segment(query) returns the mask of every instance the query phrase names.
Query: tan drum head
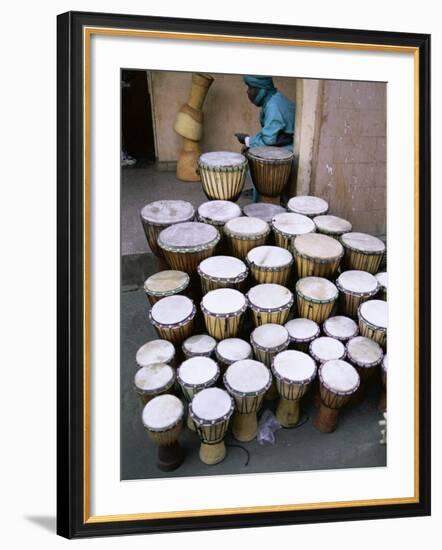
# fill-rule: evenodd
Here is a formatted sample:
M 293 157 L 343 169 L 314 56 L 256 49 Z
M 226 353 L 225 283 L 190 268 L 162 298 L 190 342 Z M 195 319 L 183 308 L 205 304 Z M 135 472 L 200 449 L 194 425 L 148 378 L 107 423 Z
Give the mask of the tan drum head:
M 335 259 L 343 256 L 344 251 L 342 245 L 334 238 L 318 233 L 309 233 L 307 234 L 296 236 L 293 242 L 293 248 L 296 253 L 302 256 L 323 260 Z
M 184 352 L 190 355 L 202 355 L 207 356 L 211 355 L 214 351 L 216 346 L 216 340 L 208 334 L 198 334 L 192 336 L 188 338 L 183 342 L 182 347 Z
M 271 374 L 269 369 L 262 363 L 258 361 L 250 359 L 240 361 L 236 362 L 229 366 L 226 371 L 224 376 L 224 380 L 226 387 L 230 393 L 237 395 L 255 395 L 263 393 L 270 387 L 271 381 Z
M 319 277 L 305 277 L 298 280 L 296 284 L 296 291 L 303 296 L 312 301 L 315 301 L 319 303 L 328 302 L 338 297 L 338 290 L 335 285 L 325 278 Z
M 211 200 L 213 201 L 208 201 L 200 205 L 198 209 L 198 215 L 201 221 L 207 220 L 216 225 L 223 225 L 230 220 L 242 216 L 241 208 L 233 202 L 225 200 Z
M 354 393 L 358 388 L 360 384 L 359 374 L 353 366 L 346 361 L 338 360 L 334 360 L 326 362 L 319 367 L 319 378 L 322 385 L 333 393 L 340 395 L 348 395 Z
M 134 382 L 136 388 L 140 393 L 150 394 L 170 388 L 173 384 L 175 379 L 175 374 L 173 369 L 169 365 L 162 363 L 156 363 L 139 369 L 135 375 Z
M 303 318 L 296 318 L 298 319 L 293 319 L 287 322 L 284 326 L 288 332 L 290 339 L 295 342 L 299 342 L 308 341 L 320 335 L 320 328 L 318 324 L 314 321 L 309 319 Z
M 235 314 L 245 311 L 247 304 L 245 296 L 237 290 L 228 288 L 223 288 L 210 291 L 206 294 L 204 296 L 201 302 L 202 310 L 211 315 L 220 316 Z
M 356 322 L 352 319 L 348 317 L 344 316 L 334 316 L 329 318 L 324 322 L 323 327 L 324 333 L 328 336 L 342 340 L 347 340 L 354 337 L 358 334 L 358 326 Z
M 276 355 L 273 360 L 272 369 L 275 375 L 280 379 L 286 380 L 293 383 L 306 383 L 312 381 L 316 374 L 316 365 L 313 359 L 308 354 L 294 350 L 286 350 Z
M 230 395 L 225 390 L 216 387 L 212 388 L 208 388 L 201 391 L 194 396 L 190 405 L 190 413 L 193 420 L 198 424 L 213 424 L 217 422 L 225 420 L 232 415 L 234 408 L 233 401 Z
M 378 289 L 378 283 L 376 277 L 367 272 L 358 270 L 348 270 L 350 271 L 345 271 L 337 278 L 337 285 L 342 291 L 351 293 L 364 295 L 367 294 L 375 294 Z
M 229 256 L 212 256 L 202 261 L 198 267 L 198 272 L 204 276 L 212 279 L 230 281 L 244 280 L 248 274 L 248 269 L 245 263 L 241 260 L 235 257 Z
M 334 235 L 340 235 L 352 231 L 352 225 L 349 221 L 339 217 L 332 215 L 320 215 L 314 217 L 313 221 L 318 230 L 318 231 Z
M 157 323 L 163 325 L 175 325 L 183 322 L 191 317 L 195 310 L 192 300 L 184 296 L 177 295 L 163 298 L 161 299 L 152 306 L 150 313 L 152 320 Z
M 256 327 L 252 332 L 250 337 L 251 343 L 263 349 L 274 350 L 283 347 L 287 347 L 289 340 L 288 330 L 281 325 L 270 323 Z
M 214 226 L 199 222 L 187 222 L 169 226 L 161 232 L 158 238 L 158 243 L 162 249 L 173 251 L 191 252 L 206 249 L 216 245 L 220 238 L 219 232 Z
M 239 167 L 248 161 L 245 156 L 239 153 L 232 152 L 226 151 L 218 151 L 216 152 L 210 152 L 202 154 L 199 158 L 198 163 L 202 166 L 217 169 Z
M 320 337 L 312 341 L 310 345 L 310 352 L 313 358 L 314 358 L 319 362 L 325 362 L 330 360 L 343 359 L 345 356 L 346 350 L 344 345 L 337 339 L 326 336 Z
M 379 239 L 371 235 L 362 233 L 354 232 L 350 232 L 342 235 L 341 238 L 343 245 L 349 248 L 358 252 L 367 253 L 371 253 L 380 254 L 385 251 L 385 244 Z
M 249 251 L 247 255 L 247 261 L 250 266 L 256 265 L 258 267 L 266 269 L 279 268 L 290 265 L 293 261 L 293 257 L 291 253 L 284 248 L 276 246 L 267 246 L 265 245 L 256 247 Z
M 294 153 L 290 151 L 285 147 L 263 146 L 258 147 L 253 147 L 249 149 L 247 153 L 249 157 L 260 159 L 268 161 L 286 161 L 290 160 L 294 157 Z
M 161 363 L 169 363 L 174 360 L 175 352 L 175 348 L 171 342 L 161 339 L 155 339 L 145 344 L 138 349 L 136 356 L 136 362 L 141 368 L 152 364 Z
M 180 399 L 175 396 L 168 394 L 155 397 L 147 403 L 142 412 L 142 418 L 143 424 L 148 430 L 161 432 L 170 429 L 178 424 L 183 417 L 184 413 L 184 406 Z
M 293 300 L 293 295 L 291 291 L 285 287 L 281 285 L 273 283 L 268 283 L 266 284 L 260 284 L 255 286 L 250 289 L 247 295 L 250 307 L 262 310 L 267 310 L 271 311 L 292 306 Z
M 383 357 L 383 352 L 381 347 L 378 343 L 371 339 L 363 336 L 357 336 L 357 337 L 350 339 L 347 344 L 347 357 L 350 362 L 364 368 L 370 368 L 380 364 Z
M 295 213 L 300 214 L 306 215 L 311 217 L 316 216 L 327 213 L 329 207 L 328 203 L 324 200 L 318 197 L 312 196 L 306 195 L 308 196 L 298 196 L 291 198 L 288 202 L 287 206 L 288 210 Z
M 380 272 L 375 275 L 380 287 L 385 291 L 387 290 L 387 272 Z
M 237 338 L 228 338 L 221 341 L 217 344 L 216 351 L 216 355 L 219 360 L 230 364 L 234 362 L 250 358 L 252 354 L 252 349 L 249 343 L 241 339 Z
M 184 272 L 176 270 L 166 270 L 158 272 L 146 279 L 144 285 L 144 289 L 148 294 L 160 296 L 166 296 L 169 294 L 175 294 L 186 289 L 189 283 L 190 279 L 188 274 Z
M 268 223 L 277 215 L 286 212 L 285 208 L 279 205 L 268 203 L 252 203 L 243 207 L 243 211 L 246 216 L 251 217 L 255 217 L 260 219 Z
M 217 364 L 214 360 L 207 357 L 197 356 L 188 359 L 181 364 L 177 372 L 177 377 L 180 384 L 186 386 L 192 386 L 197 387 L 203 385 L 210 385 L 216 382 L 219 375 L 219 369 Z
M 245 217 L 241 217 L 235 218 L 226 223 L 223 230 L 229 235 L 243 239 L 260 237 L 264 236 L 270 232 L 270 227 L 266 222 L 259 218 L 243 216 Z
M 303 215 L 290 212 L 285 212 L 277 215 L 272 219 L 271 224 L 275 230 L 284 235 L 291 237 L 313 232 L 315 231 L 315 225 L 309 217 Z
M 383 329 L 387 329 L 388 306 L 386 301 L 381 300 L 369 300 L 360 305 L 359 310 L 359 315 L 370 325 L 377 328 Z
M 193 219 L 195 214 L 195 210 L 191 203 L 181 200 L 160 200 L 148 204 L 141 210 L 141 218 L 145 221 L 153 225 L 169 225 L 189 221 Z

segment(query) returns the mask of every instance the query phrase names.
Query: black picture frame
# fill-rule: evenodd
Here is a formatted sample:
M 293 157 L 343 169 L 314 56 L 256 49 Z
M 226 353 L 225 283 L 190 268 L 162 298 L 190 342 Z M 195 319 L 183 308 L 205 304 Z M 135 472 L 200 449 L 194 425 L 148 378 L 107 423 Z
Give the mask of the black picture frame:
M 430 284 L 430 36 L 426 34 L 402 33 L 185 19 L 95 13 L 69 12 L 58 16 L 57 61 L 57 140 L 58 219 L 57 262 L 58 278 L 57 291 L 58 311 L 57 450 L 58 458 L 57 481 L 57 531 L 60 536 L 70 538 L 210 529 L 220 529 L 386 518 L 430 515 L 430 317 L 431 313 Z M 84 27 L 98 27 L 212 34 L 363 44 L 415 47 L 419 61 L 419 173 L 419 269 L 420 285 L 418 298 L 419 308 L 419 451 L 419 498 L 414 503 L 359 506 L 290 511 L 210 515 L 210 516 L 94 522 L 85 517 L 84 408 L 85 390 L 83 366 L 84 354 L 84 265 L 83 261 L 85 213 L 83 209 L 84 123 L 83 53 Z

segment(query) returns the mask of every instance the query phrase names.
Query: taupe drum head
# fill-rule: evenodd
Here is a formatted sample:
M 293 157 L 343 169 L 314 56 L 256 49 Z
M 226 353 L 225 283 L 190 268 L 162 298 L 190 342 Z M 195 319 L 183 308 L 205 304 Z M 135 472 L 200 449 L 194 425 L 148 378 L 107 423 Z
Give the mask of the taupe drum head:
M 258 267 L 266 269 L 279 268 L 290 265 L 293 261 L 293 257 L 291 253 L 284 248 L 276 246 L 258 246 L 249 251 L 247 255 L 247 261 L 251 266 L 255 265 Z
M 326 235 L 315 233 L 310 233 L 294 237 L 293 246 L 295 252 L 300 255 L 321 260 L 332 260 L 341 257 L 344 251 L 342 245 L 335 239 Z
M 169 363 L 174 359 L 175 351 L 173 344 L 168 341 L 161 339 L 155 339 L 145 344 L 138 349 L 136 356 L 136 363 L 141 367 L 147 366 L 152 364 L 161 363 Z
M 327 279 L 320 277 L 305 277 L 298 280 L 296 284 L 296 291 L 303 296 L 310 300 L 320 302 L 328 302 L 338 297 L 338 290 L 336 286 Z
M 254 344 L 262 348 L 270 350 L 288 345 L 289 339 L 288 331 L 281 325 L 270 323 L 259 326 L 254 329 L 250 336 L 252 344 Z
M 216 340 L 208 334 L 198 334 L 190 337 L 183 342 L 182 347 L 184 352 L 189 354 L 193 356 L 202 355 L 207 356 L 211 355 L 214 351 L 216 346 Z
M 228 367 L 224 376 L 224 381 L 227 387 L 232 393 L 241 395 L 254 394 L 259 394 L 265 392 L 271 384 L 271 374 L 269 369 L 262 363 L 258 361 L 250 359 L 246 359 L 234 363 Z
M 162 249 L 173 251 L 188 251 L 203 250 L 215 245 L 220 240 L 220 235 L 217 229 L 211 225 L 199 222 L 189 222 L 172 225 L 162 231 L 158 238 L 158 243 Z
M 270 227 L 265 221 L 259 218 L 243 216 L 245 217 L 241 217 L 235 218 L 226 223 L 224 230 L 227 234 L 244 239 L 251 238 L 255 238 L 266 235 L 270 232 Z
M 143 220 L 154 225 L 169 225 L 188 221 L 193 219 L 196 211 L 190 202 L 179 200 L 160 200 L 148 204 L 141 210 L 141 216 Z
M 287 207 L 289 211 L 300 214 L 306 215 L 312 217 L 324 214 L 328 211 L 329 206 L 327 202 L 319 197 L 311 196 L 298 196 L 291 198 L 288 202 Z
M 273 371 L 278 378 L 287 380 L 287 381 L 295 383 L 306 383 L 312 380 L 316 373 L 316 365 L 313 359 L 308 354 L 294 350 L 288 350 L 277 354 L 274 358 L 272 367 Z
M 330 337 L 324 336 L 326 337 L 320 337 L 314 340 L 310 345 L 310 353 L 317 361 L 321 362 L 325 362 L 331 360 L 339 359 L 343 359 L 346 353 L 345 346 L 338 340 Z
M 360 381 L 359 375 L 355 368 L 346 361 L 338 360 L 332 360 L 326 362 L 319 367 L 319 376 L 321 384 L 333 393 L 341 395 L 346 395 L 354 393 L 357 389 L 359 387 Z
M 255 217 L 260 219 L 268 223 L 278 214 L 286 212 L 285 208 L 279 205 L 268 203 L 252 203 L 243 207 L 243 211 L 246 216 L 251 217 Z
M 354 232 L 349 232 L 351 233 L 346 233 L 341 236 L 341 240 L 344 246 L 349 248 L 358 252 L 367 253 L 375 253 L 380 254 L 385 251 L 385 244 L 379 239 L 371 235 L 362 233 Z
M 261 310 L 276 310 L 288 307 L 293 303 L 293 295 L 291 291 L 282 285 L 271 283 L 266 284 L 260 284 L 255 286 L 250 289 L 247 295 L 251 307 L 254 307 Z
M 146 394 L 153 393 L 163 390 L 172 386 L 175 378 L 174 370 L 168 365 L 163 363 L 157 363 L 139 369 L 135 375 L 134 382 L 136 388 L 139 391 Z
M 243 155 L 238 153 L 225 151 L 220 151 L 216 152 L 211 152 L 202 154 L 199 159 L 199 165 L 209 168 L 214 168 L 216 169 L 241 167 L 247 160 Z
M 213 290 L 204 295 L 201 304 L 202 308 L 208 313 L 212 315 L 220 315 L 220 316 L 233 314 L 243 312 L 246 308 L 246 299 L 244 295 L 237 290 L 228 288 L 222 288 Z
M 252 354 L 252 349 L 249 343 L 241 339 L 237 338 L 228 338 L 221 341 L 217 344 L 216 350 L 216 354 L 219 359 L 227 363 L 231 363 L 242 360 L 250 358 Z
M 380 287 L 384 290 L 387 290 L 387 272 L 380 272 L 375 275 Z
M 337 282 L 338 288 L 345 292 L 364 295 L 365 294 L 376 294 L 378 287 L 378 283 L 376 277 L 367 272 L 358 270 L 348 270 L 350 271 L 345 271 L 338 277 Z
M 309 217 L 299 214 L 288 212 L 279 214 L 274 217 L 271 222 L 274 229 L 283 234 L 292 237 L 316 231 L 315 230 L 315 225 Z
M 340 340 L 347 340 L 357 335 L 358 333 L 358 327 L 356 322 L 352 319 L 348 317 L 344 316 L 334 316 L 329 318 L 324 322 L 323 327 L 324 333 L 331 337 L 336 338 Z
M 303 318 L 299 318 L 288 321 L 284 326 L 288 332 L 290 339 L 294 341 L 307 341 L 319 336 L 320 332 L 320 328 L 318 324 L 314 321 L 309 319 Z
M 290 160 L 294 157 L 294 153 L 290 151 L 285 147 L 263 146 L 258 147 L 254 147 L 249 149 L 247 153 L 249 157 L 260 159 L 268 161 L 279 161 Z
M 233 413 L 233 401 L 229 394 L 224 390 L 216 387 L 205 389 L 196 394 L 192 400 L 190 407 L 192 418 L 200 424 L 208 423 L 212 423 L 226 419 Z
M 150 313 L 153 321 L 162 325 L 175 325 L 184 321 L 190 317 L 194 310 L 194 306 L 192 300 L 184 296 L 169 296 L 161 299 L 153 305 Z
M 204 276 L 214 279 L 224 280 L 228 281 L 230 280 L 234 281 L 238 279 L 245 279 L 248 273 L 248 269 L 245 263 L 240 259 L 230 256 L 212 256 L 202 261 L 198 267 L 198 272 Z
M 365 368 L 373 367 L 381 363 L 383 356 L 383 352 L 381 347 L 378 343 L 371 339 L 363 336 L 358 336 L 351 339 L 347 344 L 347 356 L 349 361 L 361 367 L 367 367 Z
M 175 396 L 169 394 L 165 394 L 156 397 L 149 401 L 143 410 L 142 417 L 143 424 L 149 431 L 164 431 L 173 427 L 183 418 L 184 412 L 184 407 L 182 401 Z
M 190 279 L 188 274 L 184 272 L 176 270 L 165 270 L 154 274 L 147 279 L 144 284 L 144 290 L 151 295 L 166 296 L 170 294 L 175 294 L 184 290 L 187 288 Z
M 364 319 L 367 323 L 375 327 L 386 330 L 387 326 L 388 306 L 386 301 L 380 300 L 370 300 L 365 302 L 359 307 L 359 311 L 360 317 Z
M 178 379 L 181 384 L 191 386 L 199 386 L 214 383 L 218 377 L 219 373 L 219 369 L 215 361 L 207 357 L 197 356 L 186 360 L 182 363 L 177 372 Z
M 217 225 L 223 225 L 228 221 L 242 215 L 240 207 L 236 204 L 230 201 L 224 200 L 213 200 L 201 204 L 198 209 L 198 216 L 203 220 L 205 219 Z
M 352 228 L 352 224 L 348 220 L 332 215 L 322 215 L 313 217 L 313 221 L 318 230 L 318 231 L 334 235 L 340 235 L 344 233 L 351 232 Z

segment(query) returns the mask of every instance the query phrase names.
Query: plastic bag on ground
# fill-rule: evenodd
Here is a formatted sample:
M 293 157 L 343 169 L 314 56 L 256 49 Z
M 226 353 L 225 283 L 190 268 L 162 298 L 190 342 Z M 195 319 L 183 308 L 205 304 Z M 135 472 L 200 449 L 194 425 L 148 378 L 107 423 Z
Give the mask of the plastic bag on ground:
M 257 440 L 260 445 L 264 445 L 265 443 L 274 444 L 275 442 L 275 432 L 282 427 L 278 421 L 273 413 L 269 410 L 265 410 L 260 418 L 258 427 Z

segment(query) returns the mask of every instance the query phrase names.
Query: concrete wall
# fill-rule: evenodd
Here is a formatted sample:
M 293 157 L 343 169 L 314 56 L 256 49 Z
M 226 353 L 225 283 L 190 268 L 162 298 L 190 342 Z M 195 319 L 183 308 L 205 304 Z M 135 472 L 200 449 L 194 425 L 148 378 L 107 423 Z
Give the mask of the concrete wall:
M 368 232 L 378 235 L 385 235 L 386 231 L 386 84 L 382 83 L 337 81 L 323 81 L 318 116 L 316 135 L 316 145 L 312 161 L 312 178 L 310 188 L 311 193 L 322 197 L 330 202 L 330 212 L 350 220 L 356 231 Z
M 224 150 L 239 151 L 241 147 L 233 134 L 237 132 L 241 132 L 253 134 L 259 130 L 259 113 L 260 109 L 251 104 L 246 95 L 246 87 L 241 76 L 213 74 L 215 80 L 210 88 L 203 108 L 205 120 L 204 133 L 201 143 L 202 151 Z M 159 161 L 176 161 L 181 147 L 182 139 L 173 130 L 176 114 L 181 106 L 187 99 L 190 89 L 191 77 L 189 73 L 151 71 L 151 90 L 154 112 L 157 155 Z M 274 81 L 279 90 L 292 100 L 296 100 L 296 79 L 275 77 Z

